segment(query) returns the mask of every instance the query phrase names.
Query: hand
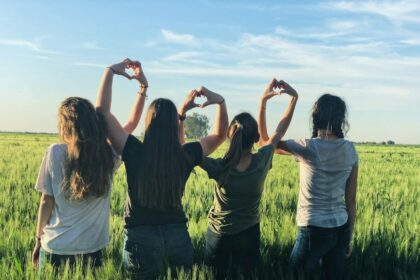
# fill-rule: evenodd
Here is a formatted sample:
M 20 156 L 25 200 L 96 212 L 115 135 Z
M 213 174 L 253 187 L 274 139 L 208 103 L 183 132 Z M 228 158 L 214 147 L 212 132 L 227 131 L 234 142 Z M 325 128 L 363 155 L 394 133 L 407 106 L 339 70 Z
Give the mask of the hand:
M 352 242 L 350 242 L 347 247 L 345 256 L 347 257 L 345 258 L 349 258 L 351 256 L 352 252 Z
M 147 87 L 148 86 L 148 82 L 143 70 L 140 62 L 138 61 L 133 61 L 129 63 L 129 68 L 133 69 L 135 75 L 131 76 L 132 79 L 136 79 L 143 87 Z
M 37 241 L 32 253 L 32 264 L 34 267 L 38 266 L 40 251 L 41 245 L 39 241 Z
M 274 91 L 276 87 L 281 88 L 279 87 L 279 83 L 274 77 L 269 83 L 266 88 L 263 94 L 262 99 L 263 101 L 267 101 L 274 96 L 282 94 L 280 92 L 276 92 Z
M 282 80 L 281 80 L 277 83 L 277 87 L 281 88 L 280 89 L 280 94 L 285 93 L 293 97 L 297 98 L 298 96 L 298 94 L 296 90 L 289 85 L 289 84 Z
M 179 111 L 179 114 L 183 116 L 187 113 L 186 112 L 196 107 L 199 107 L 200 105 L 195 103 L 195 98 L 200 96 L 200 93 L 196 90 L 191 90 L 188 95 L 187 95 L 181 108 Z
M 130 64 L 133 64 L 133 61 L 129 60 L 131 59 L 126 58 L 125 60 L 119 63 L 114 64 L 110 66 L 109 67 L 114 74 L 125 76 L 127 78 L 131 80 L 132 78 L 127 72 L 126 74 L 126 69 L 130 68 Z
M 221 104 L 224 102 L 224 98 L 220 95 L 207 89 L 206 87 L 202 86 L 201 86 L 198 92 L 199 92 L 200 96 L 202 96 L 206 97 L 207 101 L 200 105 L 198 105 L 202 108 L 204 108 L 210 105 L 215 104 Z

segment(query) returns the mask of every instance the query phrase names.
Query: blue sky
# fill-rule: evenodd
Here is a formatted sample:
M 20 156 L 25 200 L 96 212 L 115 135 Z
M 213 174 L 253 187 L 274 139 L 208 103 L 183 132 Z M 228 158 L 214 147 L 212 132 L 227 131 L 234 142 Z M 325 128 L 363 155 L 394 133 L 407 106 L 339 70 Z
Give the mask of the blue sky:
M 55 132 L 57 128 L 57 107 L 66 96 L 81 96 L 94 101 L 102 72 L 105 66 L 129 57 L 141 61 L 150 84 L 148 104 L 154 97 L 168 97 L 179 105 L 189 90 L 203 85 L 226 96 L 230 116 L 246 110 L 256 115 L 259 98 L 267 82 L 273 77 L 286 80 L 298 90 L 300 97 L 293 121 L 285 138 L 301 138 L 310 136 L 310 110 L 313 103 L 322 93 L 329 92 L 343 97 L 348 104 L 350 125 L 349 138 L 356 141 L 379 141 L 392 139 L 400 143 L 420 143 L 420 15 L 420 1 L 257 1 L 171 1 L 0 1 L 0 131 L 33 131 Z M 117 77 L 114 83 L 113 111 L 122 123 L 126 120 L 137 90 L 136 83 Z M 268 105 L 268 123 L 273 130 L 287 103 L 289 97 L 279 96 Z M 214 107 L 196 111 L 214 119 Z M 141 133 L 144 121 L 136 132 Z

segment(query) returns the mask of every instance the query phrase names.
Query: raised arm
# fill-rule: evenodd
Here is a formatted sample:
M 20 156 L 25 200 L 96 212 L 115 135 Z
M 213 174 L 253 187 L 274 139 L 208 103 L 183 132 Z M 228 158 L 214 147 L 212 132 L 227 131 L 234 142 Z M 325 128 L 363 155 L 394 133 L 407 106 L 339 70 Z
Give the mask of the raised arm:
M 98 92 L 96 106 L 96 110 L 104 116 L 107 128 L 107 136 L 111 142 L 115 150 L 120 154 L 122 153 L 128 134 L 134 130 L 139 121 L 144 104 L 144 99 L 146 96 L 147 82 L 146 85 L 142 85 L 142 89 L 134 106 L 128 122 L 124 129 L 111 112 L 112 92 L 113 75 L 115 74 L 124 76 L 130 79 L 134 78 L 138 80 L 141 78 L 139 74 L 141 70 L 140 63 L 127 59 L 122 62 L 118 63 L 106 68 L 104 72 Z M 124 71 L 128 68 L 134 68 L 135 74 L 132 78 Z
M 277 147 L 285 134 L 289 126 L 292 119 L 295 107 L 298 99 L 298 95 L 295 89 L 294 89 L 287 83 L 283 81 L 278 81 L 274 78 L 268 85 L 261 99 L 261 105 L 259 111 L 258 123 L 260 135 L 260 139 L 259 144 L 262 146 L 267 144 L 271 144 Z M 278 124 L 274 134 L 269 138 L 267 133 L 265 111 L 266 106 L 266 102 L 273 96 L 282 94 L 285 93 L 291 96 L 291 99 L 283 115 Z M 278 93 L 274 92 L 274 87 L 278 87 L 280 90 Z M 279 153 L 284 153 L 284 151 L 279 151 Z
M 137 95 L 136 99 L 131 111 L 129 118 L 127 122 L 124 126 L 124 130 L 129 134 L 130 134 L 135 130 L 138 125 L 144 108 L 145 101 L 147 97 L 148 82 L 142 69 L 140 62 L 134 60 L 131 66 L 134 71 L 134 75 L 132 78 L 137 80 L 139 82 L 140 88 Z
M 209 136 L 203 137 L 200 141 L 201 145 L 203 149 L 203 156 L 207 156 L 214 152 L 215 149 L 222 144 L 225 140 L 227 135 L 228 123 L 228 117 L 225 99 L 220 95 L 214 92 L 213 92 L 202 86 L 199 91 L 201 95 L 205 96 L 208 100 L 200 106 L 203 108 L 213 104 L 217 104 L 215 123 L 212 131 Z
M 354 166 L 351 172 L 346 184 L 345 197 L 346 208 L 348 213 L 348 220 L 350 232 L 350 242 L 347 249 L 346 256 L 349 258 L 352 252 L 352 240 L 356 218 L 356 194 L 357 188 L 358 170 L 358 166 Z
M 258 143 L 260 146 L 264 146 L 268 142 L 269 138 L 267 131 L 266 120 L 266 109 L 267 101 L 274 96 L 279 95 L 280 95 L 280 92 L 275 92 L 274 90 L 278 83 L 278 82 L 274 77 L 267 86 L 260 100 L 260 103 L 258 115 L 258 131 L 260 135 L 260 138 Z
M 54 197 L 43 193 L 41 197 L 38 212 L 38 219 L 36 233 L 36 244 L 33 251 L 32 256 L 32 265 L 37 266 L 39 260 L 39 256 L 41 245 L 40 239 L 43 234 L 43 230 L 47 224 L 49 220 L 53 210 L 55 202 Z
M 191 109 L 199 106 L 203 108 L 213 104 L 217 104 L 215 123 L 214 127 L 209 136 L 203 137 L 200 141 L 203 151 L 203 155 L 206 156 L 210 155 L 217 147 L 223 143 L 226 138 L 226 134 L 228 126 L 228 118 L 225 100 L 222 96 L 214 92 L 213 92 L 202 86 L 199 91 L 193 90 L 191 91 L 178 111 L 181 116 L 185 116 L 186 112 Z M 185 143 L 184 136 L 184 124 L 180 120 L 179 134 L 179 138 L 181 143 Z M 205 96 L 208 100 L 202 105 L 195 104 L 194 99 L 199 96 Z
M 281 88 L 280 93 L 285 93 L 291 96 L 291 100 L 289 102 L 288 106 L 283 114 L 283 115 L 276 129 L 274 134 L 271 136 L 269 141 L 268 142 L 272 144 L 276 147 L 277 147 L 280 141 L 283 137 L 287 131 L 292 119 L 296 104 L 298 99 L 298 95 L 295 89 L 293 88 L 287 83 L 283 81 L 279 81 L 278 83 L 280 87 Z
M 183 103 L 178 110 L 179 120 L 179 127 L 178 134 L 181 145 L 185 143 L 185 134 L 184 119 L 185 121 L 187 111 L 188 111 L 196 107 L 199 107 L 199 105 L 195 103 L 195 98 L 201 95 L 200 94 L 197 90 L 191 90 L 187 96 L 186 97 Z

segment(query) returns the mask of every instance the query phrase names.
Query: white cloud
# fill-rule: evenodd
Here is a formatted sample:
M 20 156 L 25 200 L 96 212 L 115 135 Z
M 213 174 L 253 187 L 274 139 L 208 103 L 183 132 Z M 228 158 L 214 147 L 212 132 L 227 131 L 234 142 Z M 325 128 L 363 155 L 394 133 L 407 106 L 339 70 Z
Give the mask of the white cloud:
M 81 46 L 83 49 L 92 50 L 104 50 L 106 49 L 97 45 L 99 44 L 95 41 L 89 41 L 82 43 Z
M 386 18 L 395 23 L 401 23 L 405 22 L 420 23 L 420 19 L 419 15 L 420 11 L 420 2 L 415 0 L 405 0 L 401 1 L 351 1 L 329 2 L 324 6 L 331 8 L 345 11 L 349 12 L 360 13 L 366 13 L 375 14 Z
M 74 62 L 76 63 L 72 63 L 69 65 L 76 66 L 86 67 L 99 68 L 104 68 L 108 65 L 104 64 L 97 63 L 83 62 Z
M 25 48 L 31 50 L 35 52 L 46 54 L 55 54 L 53 55 L 63 54 L 60 52 L 52 51 L 43 49 L 39 43 L 33 41 L 25 40 L 16 40 L 0 39 L 0 45 L 5 45 L 19 47 Z
M 182 44 L 195 44 L 197 43 L 195 38 L 193 35 L 189 34 L 179 34 L 169 30 L 163 29 L 161 29 L 161 33 L 166 41 L 173 43 Z

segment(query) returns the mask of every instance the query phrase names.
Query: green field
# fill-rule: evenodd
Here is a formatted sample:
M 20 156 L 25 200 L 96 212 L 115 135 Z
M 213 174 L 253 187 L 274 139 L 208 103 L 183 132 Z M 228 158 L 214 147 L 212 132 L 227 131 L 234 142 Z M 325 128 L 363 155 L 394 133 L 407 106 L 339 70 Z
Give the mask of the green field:
M 419 247 L 420 225 L 420 146 L 357 146 L 360 164 L 358 193 L 357 197 L 358 205 L 353 254 L 346 264 L 346 279 L 420 279 Z M 38 275 L 29 262 L 34 241 L 37 212 L 40 195 L 34 188 L 37 173 L 43 155 L 47 147 L 58 140 L 54 135 L 20 134 L 8 134 L 2 133 L 0 140 L 0 279 L 37 279 L 54 278 L 50 269 L 43 275 Z M 298 230 L 294 221 L 298 190 L 298 165 L 291 157 L 275 156 L 272 169 L 267 179 L 261 208 L 262 218 L 261 226 L 262 234 L 262 279 L 283 279 L 291 276 L 287 268 L 287 261 Z M 209 180 L 201 170 L 196 169 L 196 174 L 192 174 L 188 182 L 184 199 L 185 210 L 189 219 L 189 230 L 195 250 L 195 266 L 193 278 L 204 279 L 209 277 L 209 271 L 202 265 L 205 242 L 204 234 L 207 226 L 206 216 L 212 202 L 212 191 L 215 183 Z M 96 272 L 96 277 L 100 279 L 124 279 L 120 268 L 123 236 L 123 216 L 126 188 L 124 167 L 121 167 L 114 179 L 111 206 L 111 219 L 110 242 L 105 251 L 105 265 Z M 93 278 L 92 272 L 88 271 L 85 276 L 79 269 L 72 271 L 64 267 L 59 273 L 58 279 L 78 279 Z M 223 154 L 222 147 L 214 156 Z

